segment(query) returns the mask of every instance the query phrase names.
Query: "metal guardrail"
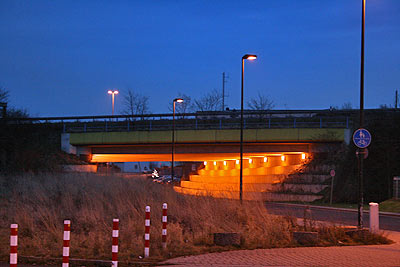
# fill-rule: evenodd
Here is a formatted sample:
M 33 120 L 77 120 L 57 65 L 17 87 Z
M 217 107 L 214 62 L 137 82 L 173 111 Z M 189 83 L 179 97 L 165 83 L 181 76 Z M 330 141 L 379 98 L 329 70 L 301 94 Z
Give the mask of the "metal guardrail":
M 106 121 L 71 123 L 63 123 L 63 132 L 100 132 L 123 131 L 144 131 L 167 130 L 172 130 L 172 125 L 170 120 L 158 120 L 136 121 L 127 120 L 123 121 Z M 348 117 L 342 117 L 340 118 L 315 118 L 315 120 L 300 120 L 299 118 L 283 119 L 275 119 L 269 118 L 260 120 L 248 119 L 244 119 L 244 129 L 260 129 L 283 128 L 349 128 L 350 121 Z M 177 119 L 175 122 L 175 130 L 198 130 L 221 129 L 240 129 L 240 121 L 238 120 L 221 119 L 217 120 L 185 119 Z
M 58 117 L 20 118 L 9 118 L 7 123 L 14 124 L 45 124 L 58 125 L 62 127 L 63 132 L 94 132 L 127 131 L 139 131 L 172 130 L 172 114 L 146 114 L 144 115 L 127 115 L 105 116 L 92 116 Z M 272 111 L 244 111 L 244 129 L 283 128 L 348 128 L 352 125 L 351 116 L 353 112 L 346 111 L 312 110 L 303 110 L 281 111 L 276 110 Z M 175 121 L 176 130 L 193 129 L 191 130 L 214 129 L 240 129 L 240 111 L 236 110 L 231 111 L 203 112 L 176 114 Z

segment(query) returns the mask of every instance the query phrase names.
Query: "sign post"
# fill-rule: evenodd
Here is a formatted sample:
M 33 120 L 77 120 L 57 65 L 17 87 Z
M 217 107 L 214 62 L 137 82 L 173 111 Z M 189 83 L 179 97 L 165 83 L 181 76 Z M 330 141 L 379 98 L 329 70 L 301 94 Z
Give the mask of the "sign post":
M 330 190 L 331 188 L 330 195 L 330 205 L 332 205 L 333 193 L 333 187 L 334 183 L 335 171 L 333 168 L 330 172 L 331 180 L 331 186 Z
M 364 203 L 363 194 L 363 160 L 367 152 L 365 151 L 368 146 L 370 145 L 372 137 L 368 130 L 367 130 L 363 128 L 359 128 L 354 132 L 353 137 L 353 141 L 355 145 L 359 148 L 356 152 L 357 157 L 358 156 L 358 160 L 359 180 L 358 178 L 359 186 L 359 192 L 358 215 L 358 227 L 361 228 L 363 227 L 363 201 Z M 357 155 L 361 154 L 360 156 Z

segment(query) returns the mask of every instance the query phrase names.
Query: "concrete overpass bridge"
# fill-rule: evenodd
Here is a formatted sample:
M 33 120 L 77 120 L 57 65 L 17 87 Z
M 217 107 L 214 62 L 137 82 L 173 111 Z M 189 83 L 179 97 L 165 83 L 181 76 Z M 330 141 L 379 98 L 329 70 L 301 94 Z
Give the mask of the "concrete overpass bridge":
M 160 114 L 149 117 L 134 118 L 118 117 L 103 121 L 95 120 L 77 123 L 65 123 L 63 128 L 62 147 L 66 152 L 85 156 L 92 162 L 171 161 L 172 134 L 171 119 Z M 351 120 L 349 116 L 333 116 L 325 111 L 310 111 L 272 112 L 267 113 L 253 112 L 245 113 L 244 146 L 245 157 L 259 157 L 269 155 L 312 153 L 324 151 L 329 146 L 349 142 L 351 135 Z M 191 114 L 178 114 L 175 124 L 175 161 L 196 161 L 237 159 L 239 155 L 240 121 L 236 112 L 219 112 L 215 113 L 206 112 Z M 155 116 L 160 116 L 157 120 Z
M 252 199 L 257 198 L 265 199 L 265 194 L 274 190 L 274 185 L 280 183 L 291 173 L 296 172 L 314 153 L 323 152 L 350 141 L 353 114 L 338 111 L 316 110 L 306 111 L 245 111 L 244 140 L 243 185 L 244 197 Z M 40 118 L 13 121 L 9 123 L 27 123 L 56 126 L 62 129 L 62 149 L 67 152 L 81 156 L 93 163 L 112 162 L 159 162 L 171 160 L 172 126 L 171 113 L 139 116 L 115 116 Z M 175 123 L 176 127 L 175 138 L 175 161 L 192 163 L 196 168 L 186 181 L 181 181 L 181 186 L 175 189 L 180 192 L 190 194 L 205 194 L 220 197 L 238 197 L 239 185 L 239 165 L 240 111 L 227 111 L 225 112 L 201 112 L 177 115 Z
M 152 131 L 109 132 L 63 133 L 63 146 L 65 151 L 82 155 L 86 155 L 91 162 L 116 162 L 171 161 L 172 130 L 154 130 Z M 349 140 L 350 136 L 350 130 L 345 128 L 319 128 L 315 129 L 303 128 L 291 128 L 287 129 L 244 129 L 244 157 L 284 154 L 314 153 L 326 151 L 327 147 L 340 144 Z M 176 130 L 175 137 L 175 161 L 194 161 L 238 159 L 240 130 L 236 129 L 211 129 L 209 130 Z

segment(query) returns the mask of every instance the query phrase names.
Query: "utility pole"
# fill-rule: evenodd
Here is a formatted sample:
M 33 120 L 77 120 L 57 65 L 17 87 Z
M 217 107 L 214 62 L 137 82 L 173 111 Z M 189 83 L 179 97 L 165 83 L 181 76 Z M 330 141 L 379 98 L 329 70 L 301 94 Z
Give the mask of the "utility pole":
M 395 95 L 395 109 L 399 108 L 398 107 L 398 98 L 399 100 L 398 95 L 398 90 L 396 90 Z
M 362 0 L 362 6 L 361 41 L 361 58 L 360 93 L 360 118 L 359 127 L 361 130 L 364 126 L 364 58 L 365 36 L 365 1 L 367 0 Z M 358 154 L 358 226 L 361 230 L 363 227 L 363 219 L 364 191 L 363 163 L 365 150 L 366 149 L 362 148 L 357 150 Z
M 224 101 L 225 99 L 225 87 L 226 79 L 225 72 L 223 72 L 222 75 L 222 111 L 226 110 L 225 109 Z

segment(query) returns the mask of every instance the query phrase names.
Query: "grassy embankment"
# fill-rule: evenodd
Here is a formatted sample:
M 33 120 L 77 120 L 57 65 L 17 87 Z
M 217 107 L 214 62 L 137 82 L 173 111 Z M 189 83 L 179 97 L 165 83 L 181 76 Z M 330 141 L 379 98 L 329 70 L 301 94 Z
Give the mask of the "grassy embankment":
M 0 261 L 7 261 L 9 249 L 9 228 L 11 223 L 19 223 L 19 256 L 35 256 L 45 258 L 61 258 L 62 252 L 63 219 L 71 219 L 71 242 L 70 257 L 76 258 L 111 260 L 111 235 L 113 218 L 120 218 L 120 235 L 119 258 L 121 263 L 133 262 L 143 255 L 144 218 L 145 205 L 151 206 L 151 242 L 150 257 L 156 261 L 164 258 L 237 248 L 223 248 L 213 245 L 213 232 L 238 232 L 242 235 L 241 249 L 267 248 L 297 246 L 291 236 L 292 231 L 302 228 L 291 219 L 268 214 L 263 202 L 244 202 L 242 206 L 238 201 L 180 195 L 173 191 L 171 187 L 155 184 L 145 179 L 110 177 L 93 175 L 61 174 L 25 175 L 18 176 L 0 176 Z M 373 237 L 367 240 L 350 239 L 341 229 L 324 227 L 316 229 L 320 232 L 321 245 L 377 243 L 386 243 L 386 239 Z M 164 202 L 168 203 L 168 251 L 163 252 L 161 248 L 161 209 Z

